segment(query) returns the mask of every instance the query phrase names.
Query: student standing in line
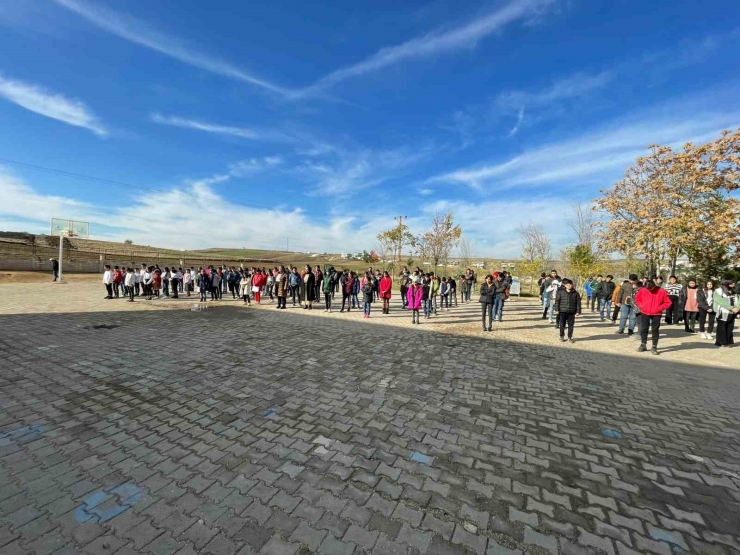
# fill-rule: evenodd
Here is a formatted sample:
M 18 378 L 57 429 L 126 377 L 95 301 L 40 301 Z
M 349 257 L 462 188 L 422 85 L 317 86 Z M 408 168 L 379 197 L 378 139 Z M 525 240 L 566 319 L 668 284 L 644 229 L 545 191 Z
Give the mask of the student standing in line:
M 443 276 L 440 289 L 440 310 L 447 308 L 449 311 L 449 284 L 447 278 Z
M 163 294 L 162 292 L 163 297 L 168 298 L 169 294 L 170 272 L 169 267 L 164 267 L 164 271 L 161 275 L 162 281 L 162 288 Z
M 683 310 L 685 331 L 692 334 L 696 333 L 695 328 L 696 321 L 699 313 L 697 294 L 699 290 L 697 284 L 696 278 L 688 278 L 687 286 L 683 287 L 679 299 L 679 309 Z
M 407 291 L 407 301 L 406 305 L 408 309 L 412 311 L 412 324 L 420 324 L 420 310 L 424 301 L 423 300 L 423 289 L 419 281 L 415 279 Z
M 135 268 L 134 269 L 134 280 L 135 296 L 140 296 L 141 290 L 142 276 L 139 268 L 137 267 Z
M 600 320 L 603 323 L 609 315 L 611 308 L 611 301 L 615 288 L 612 275 L 607 275 L 604 281 L 600 283 L 598 294 L 598 300 Z
M 361 289 L 363 296 L 363 318 L 368 319 L 370 316 L 371 306 L 373 302 L 374 298 L 374 281 L 371 276 L 371 274 L 367 274 L 362 280 Z
M 214 301 L 220 299 L 220 294 L 221 278 L 216 270 L 212 267 L 210 274 L 210 284 L 211 300 Z
M 206 302 L 206 293 L 210 288 L 210 284 L 209 279 L 204 270 L 201 267 L 198 277 L 199 301 L 200 302 Z
M 598 295 L 602 280 L 603 279 L 601 275 L 597 275 L 595 279 L 591 283 L 592 295 L 590 307 L 593 314 L 598 306 Z
M 147 300 L 151 300 L 152 296 L 152 292 L 153 276 L 151 267 L 143 267 L 141 273 L 142 275 L 143 293 L 147 298 Z
M 334 289 L 333 277 L 334 273 L 334 269 L 330 266 L 325 273 L 322 282 L 322 290 L 324 295 L 325 305 L 325 312 L 331 313 L 331 305 L 332 297 Z
M 407 293 L 411 283 L 411 277 L 407 269 L 404 269 L 403 273 L 400 280 L 400 291 L 402 306 L 402 308 L 406 308 L 407 300 Z
M 354 285 L 352 276 L 349 271 L 345 269 L 342 274 L 339 281 L 341 289 L 342 295 L 342 304 L 340 312 L 342 314 L 345 310 L 345 303 L 346 303 L 348 313 L 351 309 L 352 302 L 351 298 Z
M 483 284 L 481 285 L 480 290 L 479 302 L 481 303 L 482 315 L 482 321 L 483 331 L 491 332 L 493 319 L 494 305 L 496 293 L 492 275 L 487 275 Z M 487 318 L 487 326 L 486 323 L 486 316 Z
M 189 270 L 185 270 L 184 274 L 182 279 L 184 292 L 185 292 L 187 297 L 191 297 L 191 284 L 192 276 Z
M 111 269 L 111 266 L 106 264 L 104 268 L 103 278 L 102 281 L 106 288 L 107 295 L 105 299 L 113 299 L 113 273 Z
M 731 348 L 734 344 L 734 336 L 733 338 L 734 325 L 740 311 L 740 304 L 736 290 L 736 284 L 734 280 L 724 280 L 719 288 L 714 292 L 713 299 L 713 307 L 717 315 L 717 326 L 715 340 L 715 345 L 722 348 Z
M 568 342 L 574 343 L 573 334 L 576 316 L 580 316 L 582 307 L 580 294 L 574 289 L 573 282 L 569 279 L 563 279 L 563 287 L 557 291 L 555 302 L 555 310 L 558 318 L 560 341 L 565 343 L 565 330 L 566 324 L 568 329 Z
M 423 295 L 423 310 L 425 319 L 429 318 L 431 314 L 431 287 L 432 289 L 431 280 L 431 274 L 428 274 L 424 276 L 423 275 L 421 283 Z
M 665 290 L 657 286 L 653 280 L 648 280 L 646 286 L 639 289 L 636 294 L 634 301 L 640 311 L 640 327 L 641 343 L 637 352 L 643 352 L 647 350 L 647 341 L 648 331 L 651 330 L 652 340 L 652 345 L 651 352 L 655 355 L 659 354 L 657 349 L 659 338 L 659 332 L 661 321 L 663 311 L 671 307 L 672 303 Z
M 112 277 L 112 283 L 114 295 L 115 299 L 119 297 L 119 288 L 122 281 L 122 275 L 120 270 L 118 266 L 115 266 L 113 270 Z
M 584 290 L 586 294 L 587 299 L 586 300 L 586 306 L 589 307 L 591 302 L 591 300 L 593 293 L 591 286 L 591 281 L 594 279 L 593 276 L 590 276 L 585 280 L 584 285 Z
M 126 278 L 124 282 L 127 288 L 129 298 L 127 302 L 134 302 L 135 287 L 136 279 L 135 275 L 133 268 L 127 268 Z
M 155 267 L 152 273 L 152 287 L 155 297 L 160 298 L 160 290 L 162 287 L 162 275 L 161 270 L 157 267 Z
M 672 303 L 672 306 L 666 310 L 665 317 L 665 323 L 671 325 L 678 325 L 680 318 L 680 313 L 683 309 L 680 306 L 680 298 L 683 287 L 678 282 L 676 276 L 670 275 L 668 284 L 664 288 L 668 296 Z
M 504 304 L 507 298 L 508 298 L 509 284 L 505 277 L 494 271 L 493 278 L 494 276 L 493 285 L 495 290 L 494 307 L 494 321 L 502 322 Z
M 448 281 L 450 288 L 449 296 L 450 304 L 454 303 L 454 307 L 458 306 L 457 283 L 453 276 L 449 277 Z
M 699 311 L 700 334 L 702 339 L 714 339 L 714 330 L 716 313 L 713 308 L 713 297 L 716 286 L 713 280 L 708 280 L 704 288 L 700 289 L 697 294 L 697 300 Z M 707 318 L 709 321 L 708 328 L 706 328 Z
M 614 292 L 612 295 L 611 303 L 612 301 L 613 311 L 611 317 L 611 323 L 612 325 L 616 324 L 617 318 L 620 312 L 620 307 L 616 305 L 621 291 L 621 284 L 616 284 L 615 287 Z
M 622 284 L 618 295 L 616 305 L 620 310 L 620 320 L 619 327 L 617 331 L 618 334 L 623 334 L 626 326 L 628 330 L 628 335 L 633 335 L 637 317 L 636 307 L 634 301 L 635 295 L 637 291 L 637 284 L 638 276 L 635 274 L 630 274 L 629 280 L 625 280 Z
M 316 299 L 316 278 L 310 265 L 307 265 L 305 269 L 305 273 L 303 277 L 304 291 L 304 309 L 311 310 L 313 303 Z
M 353 271 L 349 273 L 353 279 L 353 287 L 351 295 L 351 299 L 352 307 L 359 309 L 360 307 L 359 298 L 358 298 L 360 291 L 360 279 L 358 275 Z
M 173 268 L 171 274 L 171 278 L 170 282 L 171 288 L 172 294 L 173 292 L 172 298 L 177 299 L 180 288 L 180 283 L 182 279 L 182 274 L 180 270 Z
M 379 296 L 382 300 L 383 304 L 383 314 L 389 314 L 390 306 L 390 300 L 392 296 L 392 289 L 393 281 L 388 271 L 384 271 L 382 277 L 379 282 L 378 286 Z

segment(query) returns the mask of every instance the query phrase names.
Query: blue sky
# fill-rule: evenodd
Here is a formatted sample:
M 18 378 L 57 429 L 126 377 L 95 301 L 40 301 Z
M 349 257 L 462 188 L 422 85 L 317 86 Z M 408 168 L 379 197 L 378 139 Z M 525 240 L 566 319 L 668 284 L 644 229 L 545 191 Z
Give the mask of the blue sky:
M 237 1 L 162 0 L 158 1 L 27 0 L 0 4 L 0 229 L 45 232 L 50 216 L 91 221 L 91 237 L 179 248 L 222 246 L 261 248 L 285 247 L 334 252 L 374 248 L 378 232 L 391 226 L 395 216 L 405 215 L 414 232 L 422 231 L 435 211 L 452 209 L 479 256 L 514 257 L 520 252 L 516 228 L 530 221 L 542 223 L 557 247 L 570 241 L 567 219 L 571 204 L 588 202 L 619 178 L 648 145 L 709 141 L 723 129 L 740 127 L 740 81 L 736 73 L 740 50 L 740 3 L 723 0 L 560 0 L 310 3 L 279 0 L 259 5 Z M 29 169 L 3 159 L 118 181 L 138 188 L 107 185 Z

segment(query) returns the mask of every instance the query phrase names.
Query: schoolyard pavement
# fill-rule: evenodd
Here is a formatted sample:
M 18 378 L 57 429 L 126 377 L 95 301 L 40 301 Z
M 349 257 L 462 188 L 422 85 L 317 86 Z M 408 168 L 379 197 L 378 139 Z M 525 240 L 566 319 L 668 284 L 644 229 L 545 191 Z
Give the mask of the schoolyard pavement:
M 663 335 L 661 356 L 635 353 L 638 344 L 588 314 L 578 323 L 575 345 L 558 343 L 555 330 L 537 320 L 537 308 L 532 301 L 509 300 L 502 322 L 493 333 L 480 332 L 478 304 L 461 306 L 412 328 L 409 315 L 395 306 L 390 315 L 327 314 L 320 310 L 275 310 L 275 304 L 248 308 L 227 300 L 202 312 L 191 312 L 192 300 L 129 303 L 104 300 L 98 283 L 0 285 L 0 553 L 155 553 L 271 554 L 324 553 L 533 555 L 740 553 L 740 349 L 718 350 L 674 327 Z

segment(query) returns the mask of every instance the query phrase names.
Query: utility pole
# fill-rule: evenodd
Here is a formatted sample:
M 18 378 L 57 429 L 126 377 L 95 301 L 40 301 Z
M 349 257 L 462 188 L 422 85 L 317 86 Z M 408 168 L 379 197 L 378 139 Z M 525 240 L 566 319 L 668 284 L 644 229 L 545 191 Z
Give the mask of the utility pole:
M 408 218 L 406 216 L 397 216 L 399 234 L 398 241 L 394 247 L 394 264 L 395 272 L 398 272 L 400 268 L 402 246 L 403 240 L 402 232 L 401 228 L 403 224 L 403 220 Z

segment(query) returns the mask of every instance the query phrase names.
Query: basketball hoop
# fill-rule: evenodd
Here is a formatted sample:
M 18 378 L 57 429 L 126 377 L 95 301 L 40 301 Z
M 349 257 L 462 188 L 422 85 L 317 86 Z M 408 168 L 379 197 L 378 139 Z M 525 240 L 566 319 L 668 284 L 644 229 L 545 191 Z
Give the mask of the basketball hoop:
M 59 236 L 59 261 L 58 281 L 55 283 L 62 283 L 62 273 L 64 237 L 70 238 L 79 237 L 89 238 L 89 223 L 71 220 L 52 218 L 50 226 L 50 234 L 53 236 Z

